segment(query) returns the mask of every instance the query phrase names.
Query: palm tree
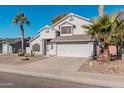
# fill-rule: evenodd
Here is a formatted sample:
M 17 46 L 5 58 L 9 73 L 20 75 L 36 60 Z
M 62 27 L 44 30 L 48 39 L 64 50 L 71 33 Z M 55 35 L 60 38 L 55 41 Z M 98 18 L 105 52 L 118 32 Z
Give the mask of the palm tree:
M 24 51 L 24 29 L 23 24 L 26 23 L 24 24 L 29 24 L 29 22 L 27 18 L 24 13 L 19 13 L 14 17 L 13 22 L 13 24 L 17 24 L 15 25 L 19 24 L 20 26 L 22 38 L 21 36 L 22 47 L 21 45 L 22 51 Z
M 117 21 L 116 19 L 116 21 L 113 26 L 113 28 L 116 30 L 113 30 L 113 37 L 117 39 L 116 40 L 119 47 L 120 46 L 119 50 L 120 50 L 122 51 L 118 51 L 121 58 L 124 53 L 123 48 L 124 50 L 124 17 L 123 17 L 124 12 L 122 10 L 120 13 L 121 18 L 120 16 Z M 121 53 L 120 54 L 120 52 L 121 52 Z M 121 15 L 122 15 L 122 16 L 121 16 Z
M 123 26 L 121 22 L 123 21 L 118 21 L 118 18 L 120 14 L 120 12 L 118 12 L 110 16 L 109 15 L 105 15 L 101 17 L 99 17 L 95 20 L 93 20 L 92 24 L 88 25 L 83 25 L 82 27 L 86 29 L 87 29 L 87 33 L 91 36 L 95 38 L 99 41 L 100 41 L 100 47 L 103 49 L 102 54 L 102 56 L 103 54 L 105 59 L 105 55 L 107 58 L 109 54 L 108 48 L 108 45 L 113 43 L 113 42 L 117 41 L 116 44 L 118 44 L 119 39 L 116 37 L 120 35 L 118 34 L 121 33 L 124 25 Z
M 99 10 L 99 15 L 100 17 L 104 16 L 104 5 L 99 5 L 98 12 Z

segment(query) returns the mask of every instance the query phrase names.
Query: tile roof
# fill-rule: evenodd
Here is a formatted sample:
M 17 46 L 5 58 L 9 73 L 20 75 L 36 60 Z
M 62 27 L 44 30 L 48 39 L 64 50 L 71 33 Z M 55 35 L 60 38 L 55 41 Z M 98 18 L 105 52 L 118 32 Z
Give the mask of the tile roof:
M 51 40 L 51 42 L 73 42 L 86 41 L 93 41 L 95 40 L 87 35 L 74 35 L 72 36 L 60 36 Z

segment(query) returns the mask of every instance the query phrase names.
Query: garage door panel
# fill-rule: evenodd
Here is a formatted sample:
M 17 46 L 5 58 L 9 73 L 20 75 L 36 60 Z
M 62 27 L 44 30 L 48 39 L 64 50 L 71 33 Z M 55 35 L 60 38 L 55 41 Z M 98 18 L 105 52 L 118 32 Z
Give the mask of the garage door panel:
M 93 52 L 93 44 L 89 44 L 91 43 L 87 44 L 58 44 L 57 47 L 57 55 L 59 56 L 72 57 L 87 57 L 92 56 Z

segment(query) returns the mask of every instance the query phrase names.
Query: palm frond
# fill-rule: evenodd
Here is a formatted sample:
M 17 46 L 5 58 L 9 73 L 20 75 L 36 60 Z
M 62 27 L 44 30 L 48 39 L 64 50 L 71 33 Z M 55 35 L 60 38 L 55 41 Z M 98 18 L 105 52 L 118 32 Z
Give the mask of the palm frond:
M 25 23 L 28 24 L 30 23 L 24 13 L 19 13 L 14 17 L 13 22 L 14 24 L 18 24 L 19 22 L 23 24 Z

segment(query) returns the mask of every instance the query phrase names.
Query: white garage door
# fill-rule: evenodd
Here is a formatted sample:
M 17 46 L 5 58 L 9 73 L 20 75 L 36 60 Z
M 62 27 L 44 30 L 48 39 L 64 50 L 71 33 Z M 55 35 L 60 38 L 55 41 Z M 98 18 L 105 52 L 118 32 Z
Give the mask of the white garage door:
M 62 56 L 65 57 L 63 56 L 68 57 L 89 57 L 93 55 L 93 44 L 91 43 L 87 43 L 89 44 L 57 44 L 57 56 Z

